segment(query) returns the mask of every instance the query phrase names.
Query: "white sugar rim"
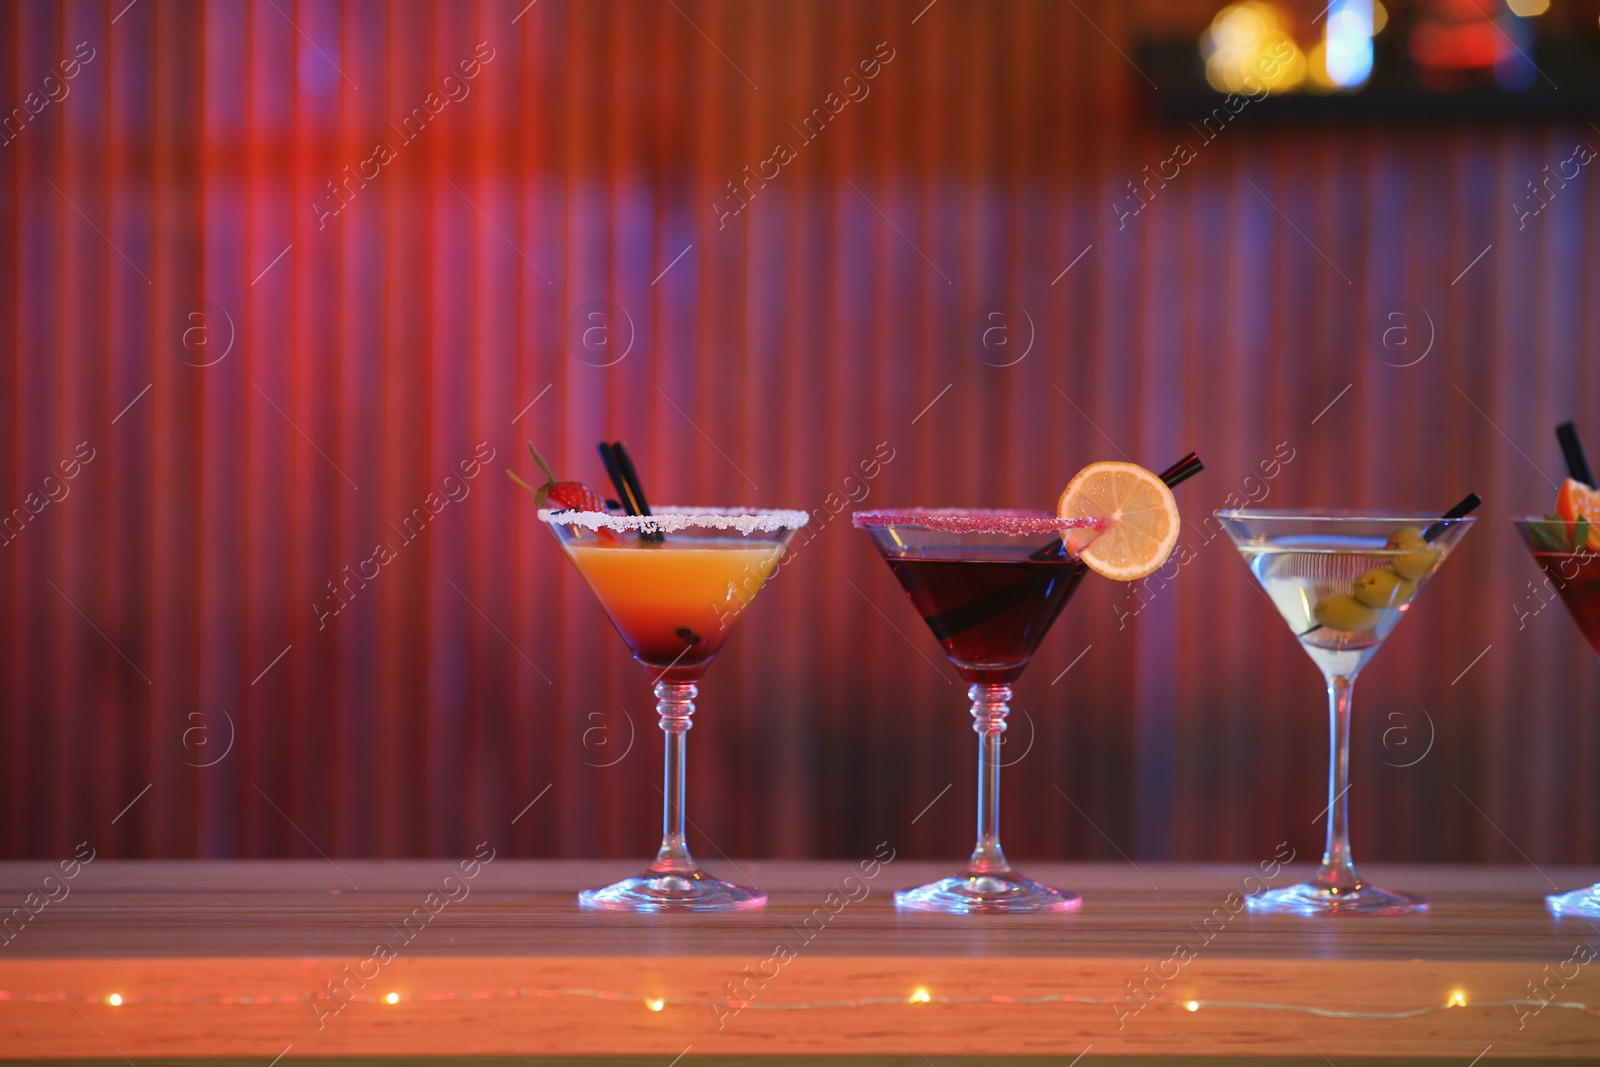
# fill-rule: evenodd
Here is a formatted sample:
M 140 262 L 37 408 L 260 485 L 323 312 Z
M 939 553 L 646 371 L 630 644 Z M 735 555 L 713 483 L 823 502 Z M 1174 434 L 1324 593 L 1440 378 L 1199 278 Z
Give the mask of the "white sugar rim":
M 673 532 L 688 528 L 732 529 L 744 534 L 799 529 L 810 521 L 810 514 L 800 510 L 666 506 L 653 508 L 649 517 L 589 511 L 539 509 L 539 520 L 552 524 L 581 526 L 592 530 Z

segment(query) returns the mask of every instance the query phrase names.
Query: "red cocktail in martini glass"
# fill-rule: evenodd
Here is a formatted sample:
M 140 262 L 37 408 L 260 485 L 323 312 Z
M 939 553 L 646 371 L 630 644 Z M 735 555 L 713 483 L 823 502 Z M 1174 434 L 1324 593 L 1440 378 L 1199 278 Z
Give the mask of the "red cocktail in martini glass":
M 1522 517 L 1512 520 L 1522 538 L 1592 649 L 1600 656 L 1600 538 L 1592 532 L 1586 519 Z M 1600 919 L 1600 882 L 1588 887 L 1546 896 L 1548 907 L 1557 914 Z
M 1087 568 L 1079 553 L 1098 533 L 1102 523 L 1092 518 L 1066 520 L 1042 512 L 910 509 L 856 512 L 853 524 L 867 532 L 960 676 L 970 683 L 971 712 L 979 739 L 977 841 L 966 869 L 954 876 L 895 893 L 898 906 L 909 909 L 957 913 L 1009 912 L 1074 909 L 1082 902 L 1079 895 L 1040 884 L 1012 870 L 1001 848 L 998 815 L 1000 750 L 1014 682 L 1023 672 L 1050 627 L 1080 583 Z
M 971 712 L 979 739 L 977 841 L 967 867 L 957 875 L 895 893 L 901 908 L 961 914 L 1072 910 L 1081 904 L 1080 896 L 1034 882 L 1011 869 L 1000 846 L 998 817 L 1000 746 L 1014 681 L 1020 676 L 1089 568 L 1120 582 L 1140 579 L 1163 565 L 1177 543 L 1181 522 L 1171 488 L 1204 468 L 1192 452 L 1159 475 L 1122 460 L 1092 463 L 1077 473 L 1061 495 L 1055 514 L 1031 510 L 918 509 L 855 512 L 853 525 L 866 531 L 958 673 L 970 683 Z

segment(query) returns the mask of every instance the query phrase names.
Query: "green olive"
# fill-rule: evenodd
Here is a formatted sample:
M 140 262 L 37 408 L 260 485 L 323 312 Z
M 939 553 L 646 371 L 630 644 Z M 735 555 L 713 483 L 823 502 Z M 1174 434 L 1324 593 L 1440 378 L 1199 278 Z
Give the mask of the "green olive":
M 1420 530 L 1410 526 L 1404 526 L 1397 529 L 1390 534 L 1387 540 L 1387 547 L 1391 549 L 1398 549 L 1413 550 L 1426 548 L 1427 544 Z
M 1438 549 L 1426 548 L 1421 550 L 1394 557 L 1391 562 L 1395 572 L 1403 578 L 1415 581 L 1423 578 L 1432 571 L 1442 555 Z
M 1363 603 L 1353 595 L 1340 593 L 1324 595 L 1315 603 L 1313 615 L 1319 625 L 1332 629 L 1348 632 L 1363 632 L 1375 628 L 1381 617 L 1380 611 Z
M 1373 568 L 1364 572 L 1355 579 L 1352 591 L 1356 600 L 1369 607 L 1379 609 L 1388 608 L 1402 602 L 1399 596 L 1403 584 L 1412 584 L 1399 576 L 1395 571 L 1385 568 Z

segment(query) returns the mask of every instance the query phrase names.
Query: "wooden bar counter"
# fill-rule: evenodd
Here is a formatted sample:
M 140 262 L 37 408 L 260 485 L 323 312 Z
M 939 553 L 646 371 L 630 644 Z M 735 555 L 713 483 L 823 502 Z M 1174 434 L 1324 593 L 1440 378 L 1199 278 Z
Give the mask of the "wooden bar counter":
M 1594 882 L 1600 871 L 1576 868 L 1369 866 L 1363 873 L 1386 887 L 1426 894 L 1434 909 L 1421 917 L 1327 920 L 1253 916 L 1236 906 L 1253 865 L 1021 864 L 1028 875 L 1084 894 L 1080 912 L 1028 917 L 956 917 L 897 914 L 891 890 L 947 872 L 953 864 L 731 861 L 710 864 L 718 875 L 754 883 L 770 893 L 766 909 L 710 916 L 635 916 L 579 911 L 574 892 L 634 872 L 630 862 L 496 860 L 462 869 L 461 861 L 88 862 L 65 881 L 53 863 L 0 863 L 0 905 L 11 910 L 0 950 L 0 1059 L 226 1058 L 257 1063 L 343 1057 L 643 1057 L 664 1067 L 676 1057 L 851 1056 L 920 1063 L 935 1057 L 1131 1058 L 1275 1058 L 1319 1063 L 1364 1056 L 1470 1062 L 1600 1061 L 1600 924 L 1551 917 L 1543 894 Z M 1273 881 L 1283 885 L 1306 870 L 1298 864 Z

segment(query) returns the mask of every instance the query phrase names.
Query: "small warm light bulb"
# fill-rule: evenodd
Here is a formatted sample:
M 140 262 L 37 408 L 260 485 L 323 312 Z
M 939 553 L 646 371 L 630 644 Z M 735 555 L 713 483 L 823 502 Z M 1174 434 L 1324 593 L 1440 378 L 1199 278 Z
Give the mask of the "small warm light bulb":
M 1184 1005 L 1189 1012 L 1196 1012 L 1199 1010 L 1200 1006 L 1199 1002 L 1195 1000 L 1190 1000 Z
M 384 998 L 385 1002 L 391 1005 L 397 1004 L 400 999 L 400 995 L 396 992 L 390 992 Z
M 1464 1007 L 1468 1004 L 1465 992 L 1461 990 L 1451 992 L 1447 1001 L 1446 1007 Z
M 114 992 L 108 996 L 107 1001 L 111 1006 L 121 1006 L 123 1003 L 123 999 L 120 993 L 116 993 Z
M 909 999 L 911 1003 L 921 1003 L 925 1004 L 931 1002 L 931 995 L 927 989 L 919 986 L 911 995 Z
M 654 1012 L 661 1012 L 664 1008 L 664 1000 L 660 998 L 654 998 L 647 1002 L 649 1009 Z

